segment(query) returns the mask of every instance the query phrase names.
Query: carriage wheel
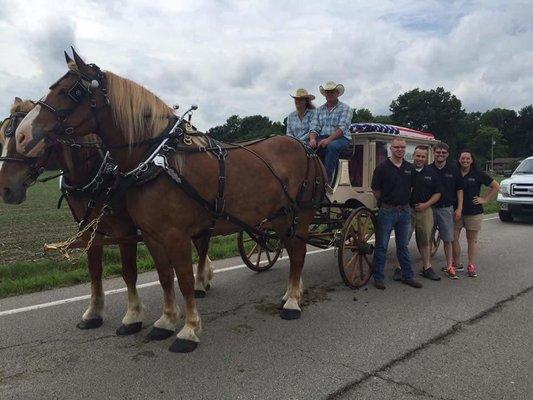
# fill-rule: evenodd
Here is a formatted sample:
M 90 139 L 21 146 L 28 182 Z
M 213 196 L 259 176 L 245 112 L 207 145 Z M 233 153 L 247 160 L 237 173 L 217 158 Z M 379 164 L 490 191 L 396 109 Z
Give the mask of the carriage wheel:
M 344 224 L 339 242 L 338 261 L 340 273 L 343 280 L 346 285 L 352 288 L 358 288 L 366 284 L 372 275 L 372 254 L 374 250 L 375 233 L 377 229 L 376 217 L 372 211 L 365 207 L 360 207 L 352 212 Z
M 432 233 L 431 241 L 430 246 L 430 257 L 434 256 L 438 250 L 442 241 L 439 231 L 435 228 Z
M 238 249 L 242 259 L 248 268 L 257 272 L 262 272 L 271 268 L 280 256 L 282 252 L 282 246 L 280 240 L 276 238 L 269 239 L 269 245 L 276 251 L 269 251 L 251 238 L 246 232 L 241 231 L 238 235 Z

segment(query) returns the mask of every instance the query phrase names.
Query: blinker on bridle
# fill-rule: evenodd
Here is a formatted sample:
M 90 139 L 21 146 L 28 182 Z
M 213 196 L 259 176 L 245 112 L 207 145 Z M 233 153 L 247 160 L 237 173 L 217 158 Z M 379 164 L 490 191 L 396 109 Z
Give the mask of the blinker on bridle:
M 8 157 L 0 157 L 0 162 L 12 162 L 21 163 L 29 165 L 30 170 L 28 175 L 33 182 L 45 171 L 44 164 L 40 165 L 37 164 L 38 159 L 36 158 L 20 157 L 22 158 Z M 15 134 L 16 129 L 18 125 L 17 122 L 18 119 L 23 119 L 29 112 L 23 112 L 15 112 L 5 119 L 9 121 L 5 131 L 4 130 L 4 135 L 6 139 L 12 138 Z M 48 158 L 46 156 L 46 161 Z
M 109 105 L 109 100 L 107 96 L 107 90 L 104 84 L 105 80 L 105 76 L 102 72 L 99 67 L 94 64 L 87 65 L 96 73 L 96 78 L 91 78 L 80 72 L 69 71 L 55 83 L 49 87 L 51 91 L 54 88 L 64 79 L 69 75 L 74 75 L 78 78 L 72 86 L 67 91 L 60 91 L 60 94 L 69 98 L 76 105 L 68 109 L 57 109 L 41 99 L 37 103 L 49 111 L 56 116 L 57 122 L 53 129 L 53 133 L 57 136 L 65 135 L 69 136 L 74 133 L 76 127 L 68 126 L 64 126 L 66 120 L 77 108 L 87 96 L 90 96 L 90 106 L 93 111 L 89 117 L 81 121 L 80 126 L 89 119 L 94 118 L 98 124 L 96 113 L 97 107 L 95 94 L 93 89 L 99 88 L 102 93 L 105 100 L 105 106 Z

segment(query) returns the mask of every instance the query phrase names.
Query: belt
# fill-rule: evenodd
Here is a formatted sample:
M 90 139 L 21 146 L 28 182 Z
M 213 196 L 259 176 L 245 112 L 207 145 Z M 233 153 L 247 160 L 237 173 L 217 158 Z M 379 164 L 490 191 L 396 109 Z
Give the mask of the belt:
M 398 209 L 400 210 L 407 209 L 411 208 L 409 204 L 401 205 L 394 205 L 385 203 L 381 203 L 380 207 L 382 208 L 393 209 Z

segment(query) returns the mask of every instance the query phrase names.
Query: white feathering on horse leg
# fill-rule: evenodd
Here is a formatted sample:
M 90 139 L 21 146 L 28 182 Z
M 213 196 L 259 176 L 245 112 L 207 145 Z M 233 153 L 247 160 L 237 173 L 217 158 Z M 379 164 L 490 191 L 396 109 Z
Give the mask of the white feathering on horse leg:
M 82 319 L 86 321 L 97 318 L 102 318 L 104 313 L 104 296 L 102 292 L 102 296 L 96 299 L 92 298 L 89 306 L 82 316 Z
M 127 325 L 134 324 L 132 323 L 142 322 L 144 315 L 144 308 L 136 291 L 133 293 L 128 293 L 128 304 L 127 311 L 125 315 L 122 320 L 122 324 Z
M 179 322 L 180 318 L 180 311 L 177 307 L 174 313 L 163 313 L 161 317 L 154 323 L 154 327 L 171 331 L 175 331 Z
M 299 295 L 297 297 L 299 301 L 303 295 L 303 280 L 304 279 L 300 278 L 299 285 L 297 289 L 296 290 L 298 294 Z M 286 291 L 282 298 L 283 301 L 287 301 L 290 295 L 289 294 L 291 290 L 290 283 L 289 286 Z
M 195 284 L 194 289 L 197 291 L 205 291 L 209 290 L 213 276 L 213 268 L 211 259 L 207 255 L 202 269 L 198 264 L 197 274 L 195 276 Z
M 299 308 L 298 300 L 292 297 L 291 297 L 287 299 L 283 307 L 285 309 L 289 309 L 301 311 L 300 306 Z
M 105 297 L 101 283 L 99 285 L 91 284 L 91 296 L 90 305 L 84 313 L 82 319 L 86 321 L 98 318 L 102 318 L 103 316 L 105 304 Z
M 186 340 L 193 341 L 198 343 L 200 340 L 196 333 L 201 331 L 201 330 L 200 326 L 195 332 L 195 328 L 189 324 L 185 324 L 181 331 L 177 334 L 177 338 L 180 339 Z

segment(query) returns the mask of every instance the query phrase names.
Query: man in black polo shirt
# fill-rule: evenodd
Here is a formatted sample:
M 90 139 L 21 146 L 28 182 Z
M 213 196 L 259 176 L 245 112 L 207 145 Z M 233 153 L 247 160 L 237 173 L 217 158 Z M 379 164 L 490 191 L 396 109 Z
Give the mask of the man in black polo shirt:
M 396 243 L 397 255 L 402 271 L 402 282 L 417 289 L 423 286 L 414 279 L 408 247 L 411 218 L 409 202 L 412 188 L 414 184 L 415 170 L 413 165 L 404 160 L 406 145 L 405 140 L 396 137 L 391 144 L 391 157 L 386 160 L 376 167 L 373 175 L 371 187 L 375 197 L 378 201 L 379 209 L 377 220 L 376 246 L 374 251 L 373 264 L 374 286 L 379 289 L 385 289 L 383 272 L 386 260 L 386 255 L 391 233 L 394 228 Z
M 458 167 L 447 161 L 449 154 L 449 146 L 443 142 L 439 142 L 434 148 L 434 155 L 435 161 L 431 166 L 437 173 L 440 177 L 443 188 L 442 197 L 435 206 L 435 216 L 440 235 L 443 241 L 446 260 L 446 266 L 443 268 L 451 279 L 457 279 L 457 272 L 453 262 L 453 258 L 452 245 L 454 237 L 454 220 L 458 220 L 461 218 L 463 206 L 463 183 L 461 174 Z
M 430 256 L 430 246 L 434 224 L 434 215 L 432 206 L 440 200 L 443 189 L 440 179 L 434 169 L 427 166 L 427 162 L 429 149 L 427 146 L 417 146 L 414 151 L 413 160 L 416 171 L 416 176 L 415 183 L 411 198 L 411 207 L 413 208 L 412 229 L 414 229 L 419 250 L 422 260 L 422 267 L 421 276 L 433 280 L 438 280 L 442 279 L 432 270 Z

